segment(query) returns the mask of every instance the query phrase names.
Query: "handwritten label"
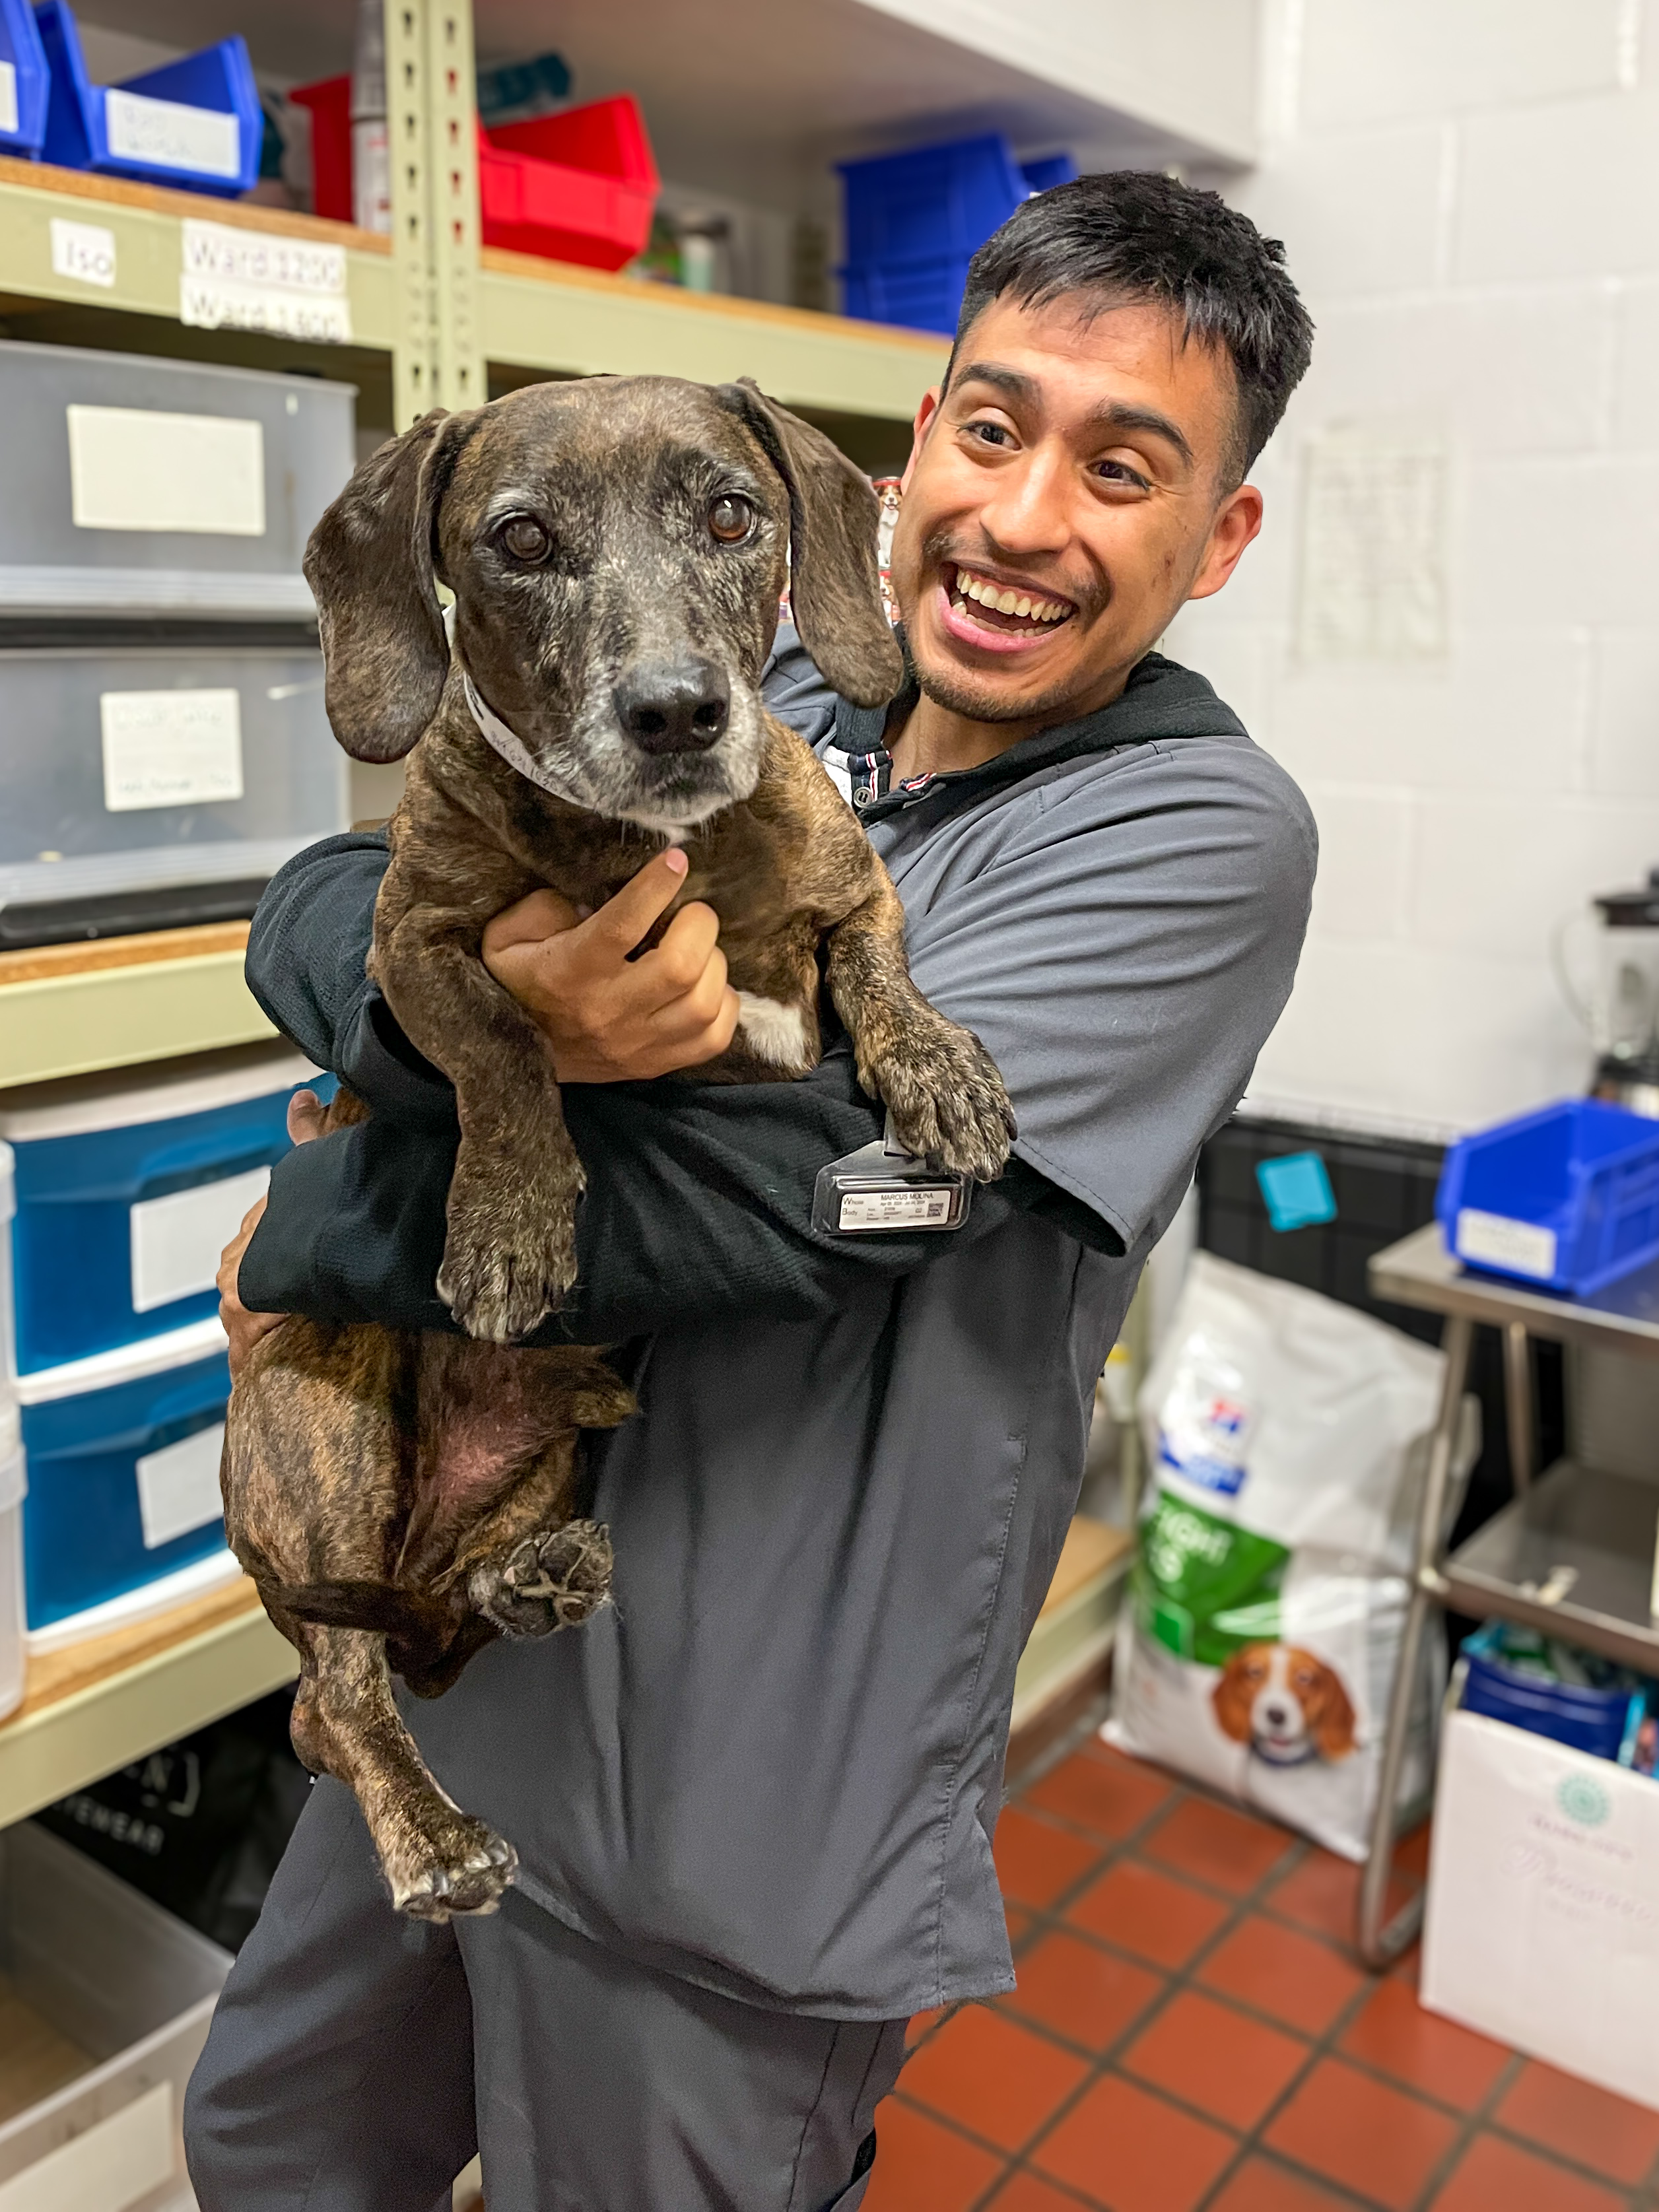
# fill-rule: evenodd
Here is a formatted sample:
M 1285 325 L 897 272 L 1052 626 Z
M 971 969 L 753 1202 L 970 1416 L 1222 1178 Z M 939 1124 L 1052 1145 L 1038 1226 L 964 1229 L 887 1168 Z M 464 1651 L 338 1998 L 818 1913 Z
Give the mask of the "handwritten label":
M 52 269 L 54 274 L 104 288 L 113 288 L 118 276 L 115 235 L 106 228 L 53 217 L 50 222 Z
M 188 219 L 182 223 L 181 321 L 197 327 L 247 329 L 318 342 L 346 343 L 352 337 L 344 250 L 337 246 Z
M 235 689 L 104 693 L 100 699 L 106 810 L 118 811 L 233 801 L 243 796 L 243 780 L 239 695 Z
M 109 87 L 104 93 L 106 131 L 110 155 L 123 160 L 147 166 L 228 179 L 237 178 L 240 167 L 240 122 L 234 113 L 191 106 Z
M 1457 1214 L 1455 1249 L 1460 1259 L 1536 1279 L 1549 1279 L 1556 1271 L 1558 1244 L 1555 1232 L 1543 1226 L 1472 1208 L 1462 1208 Z
M 9 61 L 0 61 L 0 131 L 15 133 L 19 128 L 19 112 L 16 87 L 16 73 L 15 64 Z
M 70 405 L 66 408 L 73 521 L 77 528 L 259 537 L 265 530 L 263 427 L 258 420 L 236 417 L 186 416 L 160 410 Z

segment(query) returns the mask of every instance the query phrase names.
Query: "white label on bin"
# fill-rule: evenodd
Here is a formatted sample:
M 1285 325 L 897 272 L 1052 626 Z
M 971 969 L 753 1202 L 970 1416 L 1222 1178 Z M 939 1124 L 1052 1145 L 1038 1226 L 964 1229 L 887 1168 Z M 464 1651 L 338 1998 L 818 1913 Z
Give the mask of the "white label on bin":
M 16 73 L 15 64 L 9 61 L 0 61 L 0 131 L 15 133 L 19 130 L 19 113 L 16 88 Z
M 245 1215 L 267 1191 L 270 1169 L 262 1167 L 134 1204 L 130 1210 L 131 1302 L 137 1314 L 212 1289 L 223 1249 L 236 1234 Z
M 905 1228 L 945 1222 L 950 1218 L 952 1189 L 924 1188 L 846 1194 L 842 1196 L 837 1226 L 842 1231 Z
M 223 1510 L 219 1474 L 225 1428 L 222 1421 L 137 1461 L 136 1470 L 144 1545 L 152 1550 L 219 1519 Z
M 0 2212 L 123 2212 L 176 2177 L 175 2145 L 177 2131 L 173 2083 L 162 2081 L 116 2112 L 87 2127 L 0 2185 Z
M 112 811 L 234 801 L 244 793 L 239 694 L 234 689 L 102 693 L 100 699 L 106 809 Z
M 114 234 L 104 227 L 53 217 L 50 222 L 52 269 L 54 274 L 103 288 L 112 288 L 117 279 L 117 257 Z
M 1459 1258 L 1542 1280 L 1554 1276 L 1559 1243 L 1555 1233 L 1547 1228 L 1474 1209 L 1462 1208 L 1457 1215 L 1456 1249 Z
M 245 418 L 178 414 L 155 410 L 70 405 L 66 409 L 71 477 L 72 520 L 77 528 L 261 537 L 266 527 L 262 423 Z
M 104 92 L 106 126 L 109 154 L 123 161 L 229 179 L 237 178 L 240 166 L 240 127 L 237 115 L 158 99 L 111 87 Z

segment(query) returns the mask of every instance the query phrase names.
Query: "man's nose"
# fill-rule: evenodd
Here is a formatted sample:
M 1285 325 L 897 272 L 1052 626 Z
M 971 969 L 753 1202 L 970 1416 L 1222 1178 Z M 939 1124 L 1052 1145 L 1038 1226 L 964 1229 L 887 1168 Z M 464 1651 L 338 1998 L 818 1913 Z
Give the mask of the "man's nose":
M 726 673 L 711 662 L 699 658 L 639 663 L 628 670 L 613 690 L 613 702 L 621 727 L 643 750 L 653 755 L 706 750 L 718 741 L 728 725 L 731 689 Z
M 1070 505 L 1073 472 L 1061 457 L 1038 448 L 1022 456 L 1013 465 L 999 469 L 980 513 L 980 523 L 990 544 L 1012 557 L 1063 554 L 1073 536 Z

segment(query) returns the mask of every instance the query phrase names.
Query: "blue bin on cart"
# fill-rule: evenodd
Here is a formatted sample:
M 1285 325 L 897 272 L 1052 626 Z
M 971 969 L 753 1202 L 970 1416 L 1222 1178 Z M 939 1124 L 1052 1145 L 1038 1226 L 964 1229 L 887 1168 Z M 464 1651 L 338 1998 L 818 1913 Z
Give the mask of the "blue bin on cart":
M 40 155 L 46 128 L 50 73 L 39 29 L 28 0 L 0 0 L 0 152 L 15 158 L 36 159 Z
M 112 87 L 94 86 L 88 76 L 73 15 L 64 0 L 43 0 L 34 12 L 52 78 L 43 152 L 47 162 L 222 197 L 236 197 L 251 190 L 257 180 L 264 127 L 246 44 L 238 36 Z
M 1076 177 L 1075 164 L 1064 154 L 1024 166 L 1016 161 L 1005 136 L 994 133 L 837 165 L 844 186 L 847 263 L 841 270 L 845 309 L 848 315 L 953 334 L 971 257 L 1030 195 Z
M 1632 1725 L 1633 1706 L 1638 1718 L 1645 1703 L 1644 1693 L 1624 1682 L 1601 1686 L 1547 1680 L 1505 1659 L 1501 1624 L 1490 1624 L 1463 1641 L 1462 1650 L 1468 1664 L 1461 1706 L 1602 1759 L 1617 1760 Z
M 1588 1296 L 1659 1256 L 1659 1122 L 1595 1099 L 1567 1100 L 1456 1141 L 1446 1156 L 1435 1206 L 1449 1250 L 1470 1267 L 1569 1296 Z
M 22 1377 L 174 1332 L 217 1313 L 216 1258 L 263 1189 L 270 1166 L 289 1149 L 285 1111 L 295 1090 L 310 1084 L 326 1092 L 330 1080 L 311 1075 L 301 1055 L 261 1046 L 237 1054 L 0 1093 L 0 1134 L 15 1152 L 16 1213 L 11 1224 L 16 1371 Z
M 22 1440 L 28 1485 L 23 1511 L 25 1607 L 30 1636 L 58 1631 L 57 1641 L 99 1632 L 236 1573 L 225 1544 L 217 1474 L 230 1380 L 224 1339 L 216 1322 L 207 1322 L 166 1338 L 19 1380 Z

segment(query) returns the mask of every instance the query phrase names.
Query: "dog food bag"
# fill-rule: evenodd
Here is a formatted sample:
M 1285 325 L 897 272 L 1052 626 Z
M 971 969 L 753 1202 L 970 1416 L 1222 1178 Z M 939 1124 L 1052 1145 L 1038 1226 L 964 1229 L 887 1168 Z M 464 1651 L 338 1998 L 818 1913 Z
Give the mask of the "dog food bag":
M 1405 1620 L 1414 1522 L 1443 1374 L 1443 1355 L 1359 1313 L 1312 1292 L 1198 1254 L 1139 1401 L 1151 1474 L 1142 1504 L 1140 1553 L 1119 1626 L 1109 1741 L 1189 1775 L 1356 1861 L 1366 1853 L 1387 1711 Z M 1425 1646 L 1401 1802 L 1426 1793 L 1444 1659 L 1437 1614 Z M 1479 1447 L 1478 1406 L 1466 1400 L 1452 1488 L 1455 1503 Z

